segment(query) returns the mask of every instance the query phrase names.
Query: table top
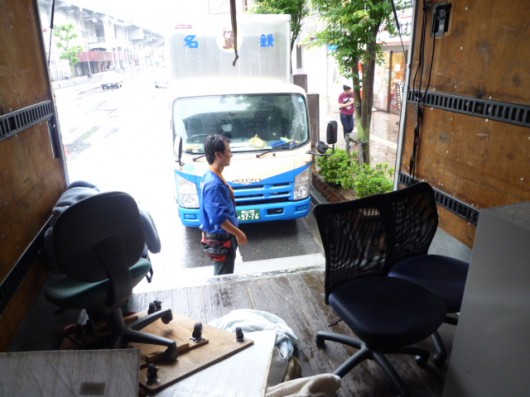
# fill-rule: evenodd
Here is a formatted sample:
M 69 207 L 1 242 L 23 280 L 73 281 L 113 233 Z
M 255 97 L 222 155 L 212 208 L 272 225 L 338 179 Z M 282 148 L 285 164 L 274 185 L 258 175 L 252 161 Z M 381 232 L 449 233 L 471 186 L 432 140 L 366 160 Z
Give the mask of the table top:
M 69 350 L 16 352 L 0 353 L 0 396 L 37 396 L 41 395 L 52 396 L 81 396 L 85 395 L 104 396 L 137 396 L 139 392 L 139 378 L 140 352 L 135 349 L 122 349 L 118 350 Z
M 255 341 L 253 345 L 231 356 L 184 379 L 173 385 L 167 387 L 155 395 L 158 397 L 174 397 L 178 396 L 197 397 L 218 397 L 229 396 L 236 397 L 263 396 L 265 393 L 276 335 L 276 331 L 258 331 L 260 332 L 245 333 L 245 336 Z

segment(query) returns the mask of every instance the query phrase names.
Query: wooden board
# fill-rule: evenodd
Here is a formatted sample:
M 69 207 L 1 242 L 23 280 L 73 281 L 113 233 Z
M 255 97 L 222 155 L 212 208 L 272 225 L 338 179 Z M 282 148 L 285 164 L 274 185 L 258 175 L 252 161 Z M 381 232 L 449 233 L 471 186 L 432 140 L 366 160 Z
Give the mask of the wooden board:
M 440 190 L 478 209 L 510 204 L 530 200 L 530 151 L 524 149 L 529 145 L 528 128 L 433 108 L 426 108 L 423 119 L 417 162 L 416 174 L 418 179 L 427 181 Z M 471 248 L 474 238 L 475 226 L 468 224 L 456 215 L 446 211 L 440 213 L 442 228 Z M 416 125 L 416 112 L 414 104 L 408 104 L 407 115 L 401 170 L 410 174 L 409 163 L 413 147 L 414 129 Z
M 163 306 L 206 323 L 219 318 L 237 309 L 253 309 L 269 312 L 282 318 L 299 338 L 297 353 L 304 377 L 325 373 L 331 373 L 353 354 L 352 348 L 338 343 L 327 343 L 325 349 L 319 348 L 314 341 L 318 331 L 330 331 L 352 335 L 347 326 L 342 321 L 330 328 L 329 324 L 337 320 L 337 315 L 324 301 L 324 270 L 309 270 L 301 269 L 262 274 L 238 274 L 219 280 L 160 291 L 152 291 L 135 294 L 128 309 L 140 311 L 147 307 L 152 300 L 163 300 Z M 436 368 L 430 359 L 426 368 L 420 368 L 411 356 L 397 354 L 390 357 L 392 363 L 414 396 L 438 397 L 442 395 L 447 367 Z M 342 386 L 337 393 L 336 397 L 366 396 L 395 397 L 395 388 L 376 362 L 367 360 L 348 373 L 341 381 Z M 158 392 L 156 397 L 204 397 L 204 395 L 187 393 L 182 388 L 199 377 L 208 379 L 208 371 L 215 370 L 215 380 L 222 390 L 232 385 L 233 381 L 225 381 L 225 373 L 231 374 L 228 368 L 232 359 L 240 360 L 245 354 L 251 354 L 250 360 L 257 360 L 259 356 L 255 351 L 261 341 L 253 335 L 247 334 L 254 344 L 238 353 L 190 376 Z M 45 321 L 33 313 L 23 325 L 34 335 L 34 339 L 46 337 L 50 330 L 57 332 L 67 323 L 58 316 L 48 316 Z M 255 376 L 254 367 L 233 365 L 233 377 L 246 382 L 251 376 Z M 444 323 L 440 329 L 440 334 L 450 354 L 455 327 Z M 51 344 L 40 343 L 37 349 L 32 341 L 19 344 L 19 349 L 33 350 L 53 349 L 57 342 L 52 337 Z M 432 342 L 429 337 L 418 345 L 433 351 Z M 203 390 L 202 380 L 191 390 Z M 260 396 L 250 392 L 239 396 Z M 137 368 L 134 375 L 136 382 L 139 372 Z M 148 394 L 144 388 L 140 387 L 141 393 Z M 227 390 L 226 396 L 235 396 Z
M 451 2 L 448 32 L 442 37 L 437 38 L 435 44 L 432 71 L 429 77 L 433 41 L 430 33 L 433 17 L 433 7 L 427 7 L 427 31 L 425 49 L 425 63 L 423 79 L 424 84 L 430 77 L 430 90 L 446 92 L 513 103 L 529 105 L 528 82 L 530 78 L 530 47 L 527 39 L 530 33 L 530 10 L 527 0 L 512 0 L 499 7 L 494 3 L 483 0 L 462 0 Z M 421 9 L 416 22 L 415 31 L 416 37 L 412 63 L 413 76 L 419 62 L 422 15 Z M 432 5 L 448 2 L 445 0 L 433 0 Z M 421 80 L 418 74 L 416 82 Z
M 419 7 L 414 29 L 416 37 L 412 54 L 409 89 L 420 90 L 419 81 L 423 82 L 422 91 L 426 89 L 426 82 L 429 81 L 429 91 L 510 103 L 516 105 L 530 105 L 529 85 L 530 75 L 530 48 L 528 41 L 530 10 L 527 0 L 515 0 L 508 2 L 501 8 L 482 0 L 465 0 L 451 3 L 448 31 L 441 37 L 435 38 L 429 33 L 432 25 L 434 6 L 447 1 L 435 0 L 424 10 L 427 14 L 427 30 L 424 51 L 420 51 L 423 10 Z M 416 166 L 416 178 L 427 181 L 440 190 L 457 199 L 478 209 L 530 200 L 530 158 L 528 128 L 512 124 L 425 106 Z M 475 227 L 453 213 L 444 210 L 440 212 L 440 227 L 469 247 L 473 247 Z M 409 161 L 413 149 L 414 131 L 417 121 L 416 104 L 408 103 L 406 114 L 403 153 L 399 169 L 410 175 Z M 424 53 L 423 76 L 417 68 Z
M 353 335 L 343 321 L 331 327 L 328 325 L 337 320 L 337 315 L 324 300 L 324 271 L 282 271 L 275 275 L 260 276 L 252 275 L 234 275 L 222 282 L 215 282 L 170 290 L 144 293 L 135 295 L 132 309 L 140 310 L 156 299 L 163 300 L 164 307 L 171 307 L 174 312 L 183 313 L 192 318 L 198 318 L 207 323 L 238 309 L 253 309 L 269 312 L 282 318 L 299 338 L 298 357 L 304 377 L 325 373 L 333 373 L 356 350 L 339 343 L 326 343 L 326 349 L 319 348 L 314 341 L 318 331 L 328 331 Z M 365 396 L 396 397 L 394 386 L 377 363 L 372 360 L 367 360 L 352 370 L 341 381 L 342 387 L 337 393 L 337 397 Z M 389 358 L 414 396 L 431 397 L 441 397 L 447 366 L 437 369 L 430 360 L 426 368 L 420 368 L 411 356 L 396 354 Z M 201 371 L 161 391 L 156 397 L 173 397 L 190 396 L 185 392 L 171 393 L 173 389 L 181 386 L 181 382 L 192 381 Z M 455 327 L 445 324 L 440 327 L 440 335 L 450 354 Z M 433 351 L 432 342 L 429 337 L 418 345 Z M 233 358 L 251 352 L 259 341 L 249 335 L 255 342 L 253 346 L 237 354 Z M 247 376 L 247 370 L 240 369 L 236 372 L 242 377 Z M 207 369 L 213 369 L 231 359 L 229 358 Z M 225 386 L 222 378 L 217 378 L 221 388 Z M 228 392 L 224 396 L 234 396 Z M 199 394 L 192 397 L 204 397 Z M 247 393 L 252 397 L 257 394 Z
M 221 361 L 177 382 L 157 393 L 157 397 L 176 397 L 180 396 L 193 397 L 256 397 L 263 396 L 266 389 L 272 355 L 275 344 L 276 332 L 271 330 L 248 333 L 248 337 L 255 341 L 253 345 Z
M 138 350 L 134 349 L 123 349 L 119 350 L 85 350 L 22 352 L 0 353 L 0 395 L 5 396 L 137 396 L 139 391 L 138 372 L 140 357 Z
M 0 133 L 0 204 L 0 246 L 0 279 L 4 281 L 1 294 L 3 300 L 9 301 L 0 319 L 0 351 L 8 348 L 23 317 L 30 311 L 38 292 L 44 283 L 41 259 L 31 263 L 28 276 L 22 280 L 26 270 L 14 267 L 51 214 L 53 205 L 67 184 L 62 161 L 53 157 L 49 125 L 45 120 L 9 138 Z M 48 77 L 46 58 L 42 38 L 50 34 L 49 28 L 46 34 L 39 22 L 39 10 L 37 2 L 30 0 L 2 0 L 2 16 L 0 20 L 0 88 L 0 116 L 54 97 Z M 13 280 L 5 281 L 7 275 L 13 275 Z M 16 124 L 24 124 L 26 120 L 19 119 Z M 16 123 L 10 121 L 11 128 Z
M 179 356 L 209 343 L 207 336 L 203 334 L 200 341 L 195 341 L 191 339 L 192 332 L 195 322 L 191 323 L 191 330 L 188 328 L 191 320 L 185 317 L 174 315 L 174 319 L 168 324 L 164 324 L 160 319 L 141 330 L 144 332 L 157 335 L 174 340 L 176 343 Z M 159 363 L 166 347 L 158 345 L 133 343 L 132 346 L 139 349 L 141 353 L 141 369 L 146 368 L 149 363 Z
M 182 348 L 183 354 L 179 354 L 176 363 L 157 363 L 159 381 L 155 383 L 147 383 L 147 368 L 140 368 L 140 385 L 150 392 L 157 392 L 174 383 L 222 360 L 252 345 L 253 341 L 247 338 L 242 342 L 237 342 L 234 334 L 203 323 L 203 338 L 209 342 L 194 346 L 194 342 L 188 340 L 191 336 L 196 320 L 174 313 L 172 321 L 166 325 L 160 320 L 142 330 L 174 339 L 178 346 L 187 344 L 190 346 Z M 144 363 L 163 351 L 164 347 L 160 348 L 152 345 L 138 344 L 131 344 L 135 347 L 140 349 L 142 360 L 141 367 L 145 367 Z

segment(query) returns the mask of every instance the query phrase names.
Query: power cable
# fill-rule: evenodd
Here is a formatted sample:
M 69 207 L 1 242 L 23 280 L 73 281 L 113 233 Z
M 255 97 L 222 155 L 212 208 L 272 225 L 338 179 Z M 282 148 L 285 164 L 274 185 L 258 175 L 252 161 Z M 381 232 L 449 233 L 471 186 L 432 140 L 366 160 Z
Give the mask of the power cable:
M 234 51 L 235 57 L 232 63 L 232 65 L 234 68 L 239 57 L 238 52 L 238 42 L 237 21 L 236 4 L 236 0 L 230 0 L 230 8 L 231 22 L 234 41 Z
M 413 146 L 409 164 L 409 169 L 410 175 L 413 180 L 416 179 L 416 171 L 419 145 L 421 140 L 421 130 L 423 119 L 423 112 L 424 102 L 431 80 L 435 47 L 435 43 L 433 42 L 431 57 L 429 68 L 427 84 L 423 93 L 422 91 L 424 70 L 426 31 L 428 11 L 431 4 L 424 0 L 422 10 L 422 23 L 420 40 L 420 44 L 418 64 L 413 81 L 412 93 L 416 98 L 416 125 L 414 129 Z M 419 73 L 419 82 L 416 90 L 416 80 Z
M 393 11 L 395 22 L 398 32 L 400 40 L 403 53 L 404 54 L 406 54 L 401 32 L 401 27 L 399 23 L 398 14 L 397 16 L 397 11 L 394 0 L 392 0 L 391 3 L 392 3 Z
M 52 0 L 50 4 L 50 33 L 49 38 L 48 53 L 48 57 L 47 61 L 48 69 L 50 66 L 51 50 L 54 22 L 55 2 L 55 0 Z

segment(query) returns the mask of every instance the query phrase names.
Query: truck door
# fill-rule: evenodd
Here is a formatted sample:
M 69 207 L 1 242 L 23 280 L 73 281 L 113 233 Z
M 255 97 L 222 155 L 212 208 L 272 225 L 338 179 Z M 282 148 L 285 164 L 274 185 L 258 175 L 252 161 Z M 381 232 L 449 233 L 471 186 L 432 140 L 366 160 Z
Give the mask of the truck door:
M 4 352 L 43 284 L 46 272 L 40 248 L 42 231 L 50 216 L 54 204 L 66 186 L 66 173 L 53 96 L 49 79 L 43 39 L 43 31 L 50 28 L 40 25 L 37 2 L 33 0 L 1 0 L 0 33 L 0 139 L 0 247 L 0 349 Z

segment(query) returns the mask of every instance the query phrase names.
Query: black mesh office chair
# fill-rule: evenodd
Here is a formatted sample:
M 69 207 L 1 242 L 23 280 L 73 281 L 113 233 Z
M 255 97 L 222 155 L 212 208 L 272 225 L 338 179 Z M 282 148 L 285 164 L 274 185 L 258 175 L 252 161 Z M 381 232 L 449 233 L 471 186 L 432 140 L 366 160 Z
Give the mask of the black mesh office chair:
M 48 300 L 63 309 L 85 309 L 92 316 L 105 319 L 109 331 L 105 346 L 115 348 L 123 347 L 129 342 L 153 344 L 167 346 L 162 359 L 168 361 L 174 361 L 177 356 L 177 346 L 174 340 L 139 331 L 159 318 L 166 323 L 172 320 L 172 313 L 170 309 L 156 311 L 125 326 L 122 307 L 132 295 L 133 286 L 149 272 L 151 265 L 149 259 L 141 256 L 145 246 L 145 238 L 138 206 L 131 196 L 122 192 L 106 192 L 87 197 L 66 208 L 57 218 L 53 228 L 53 248 L 58 267 L 65 277 L 49 285 L 45 290 L 45 295 Z
M 408 395 L 407 389 L 399 375 L 384 355 L 390 353 L 414 354 L 419 364 L 425 364 L 429 355 L 428 351 L 412 345 L 432 335 L 443 322 L 446 314 L 446 306 L 442 299 L 421 286 L 409 281 L 387 276 L 394 255 L 398 250 L 392 216 L 386 195 L 377 195 L 343 203 L 317 205 L 314 210 L 325 253 L 326 262 L 325 277 L 325 300 L 351 329 L 357 337 L 327 332 L 319 332 L 316 339 L 317 345 L 323 347 L 326 340 L 342 343 L 360 349 L 334 371 L 341 378 L 363 360 L 372 359 L 379 364 L 390 378 L 401 396 Z
M 469 263 L 449 256 L 428 254 L 428 251 L 438 227 L 438 215 L 434 192 L 431 186 L 424 181 L 398 191 L 390 193 L 386 196 L 392 213 L 395 233 L 395 250 L 390 267 L 389 276 L 408 280 L 419 284 L 442 298 L 447 306 L 448 314 L 444 322 L 457 325 L 457 314 L 460 310 L 468 271 Z M 433 359 L 437 366 L 443 366 L 447 356 L 446 350 L 437 332 L 432 337 L 438 352 Z

